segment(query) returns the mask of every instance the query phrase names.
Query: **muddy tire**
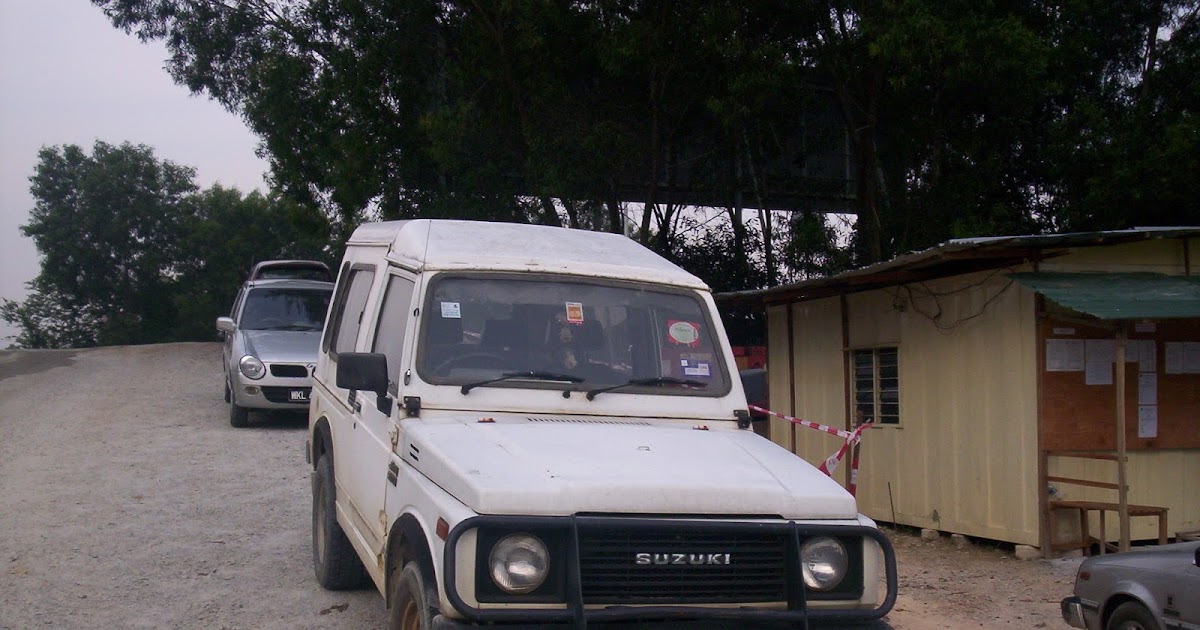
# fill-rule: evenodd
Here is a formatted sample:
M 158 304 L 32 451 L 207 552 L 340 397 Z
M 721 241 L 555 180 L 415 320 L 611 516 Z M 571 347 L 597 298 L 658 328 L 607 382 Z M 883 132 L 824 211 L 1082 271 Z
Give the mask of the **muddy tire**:
M 362 587 L 370 579 L 357 554 L 336 519 L 335 494 L 336 489 L 331 458 L 323 455 L 318 461 L 313 482 L 312 525 L 312 542 L 313 564 L 318 583 L 324 588 L 330 590 L 348 590 Z
M 389 621 L 387 628 L 391 630 L 429 630 L 432 626 L 432 621 L 437 605 L 436 592 L 428 586 L 417 562 L 411 560 L 402 569 L 394 570 L 389 579 L 390 598 Z

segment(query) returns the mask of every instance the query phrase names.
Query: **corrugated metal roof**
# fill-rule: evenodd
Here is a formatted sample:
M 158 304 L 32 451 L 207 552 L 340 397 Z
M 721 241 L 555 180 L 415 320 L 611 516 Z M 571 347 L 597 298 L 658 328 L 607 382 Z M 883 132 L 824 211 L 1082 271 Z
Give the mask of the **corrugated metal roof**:
M 1191 318 L 1200 317 L 1200 278 L 1149 273 L 1057 273 L 1023 272 L 1009 274 L 1012 279 L 1061 305 L 1103 320 Z
M 815 299 L 876 288 L 1016 265 L 1029 261 L 1044 260 L 1067 253 L 1073 248 L 1110 245 L 1160 239 L 1200 237 L 1200 226 L 1154 227 L 1107 231 L 1038 235 L 1002 236 L 951 240 L 931 248 L 898 256 L 891 260 L 830 276 L 759 290 L 724 293 L 714 296 L 721 305 L 771 304 Z

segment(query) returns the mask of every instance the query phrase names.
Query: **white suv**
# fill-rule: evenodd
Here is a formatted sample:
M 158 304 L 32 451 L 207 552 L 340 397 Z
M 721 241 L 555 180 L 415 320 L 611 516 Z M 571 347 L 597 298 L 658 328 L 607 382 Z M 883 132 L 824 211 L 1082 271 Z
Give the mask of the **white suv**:
M 392 629 L 552 624 L 583 627 L 589 622 L 632 620 L 768 620 L 805 624 L 809 620 L 857 621 L 882 618 L 895 602 L 896 576 L 892 547 L 841 486 L 792 454 L 753 432 L 731 352 L 710 294 L 703 282 L 621 235 L 523 225 L 421 220 L 361 225 L 348 243 L 315 370 L 308 451 L 313 470 L 313 560 L 319 584 L 335 590 L 371 582 L 387 599 Z

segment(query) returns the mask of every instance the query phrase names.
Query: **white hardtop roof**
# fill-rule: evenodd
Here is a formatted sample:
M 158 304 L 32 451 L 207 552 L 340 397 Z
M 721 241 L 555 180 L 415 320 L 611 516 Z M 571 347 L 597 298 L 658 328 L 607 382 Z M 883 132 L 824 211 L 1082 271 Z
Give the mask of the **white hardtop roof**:
M 348 244 L 385 246 L 389 248 L 388 258 L 406 266 L 422 270 L 534 271 L 633 280 L 702 289 L 708 289 L 703 281 L 624 235 L 537 225 L 473 221 L 420 219 L 363 224 L 355 230 Z

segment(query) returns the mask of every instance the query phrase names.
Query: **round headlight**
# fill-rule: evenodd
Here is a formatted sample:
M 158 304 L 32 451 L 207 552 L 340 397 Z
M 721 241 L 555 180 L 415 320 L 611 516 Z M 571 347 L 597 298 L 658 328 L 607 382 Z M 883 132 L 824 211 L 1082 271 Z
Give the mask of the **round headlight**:
M 489 559 L 490 574 L 495 584 L 509 594 L 527 594 L 537 589 L 546 578 L 549 566 L 549 554 L 543 542 L 535 536 L 525 533 L 517 533 L 506 536 L 496 543 L 491 552 Z
M 243 357 L 239 362 L 239 368 L 243 375 L 254 380 L 260 379 L 265 375 L 266 371 L 265 367 L 260 360 L 253 356 L 248 355 Z
M 807 540 L 801 547 L 801 557 L 803 569 L 803 579 L 808 588 L 819 591 L 828 591 L 838 586 L 846 575 L 848 564 L 848 558 L 846 550 L 842 543 L 832 538 L 826 537 L 818 537 Z

